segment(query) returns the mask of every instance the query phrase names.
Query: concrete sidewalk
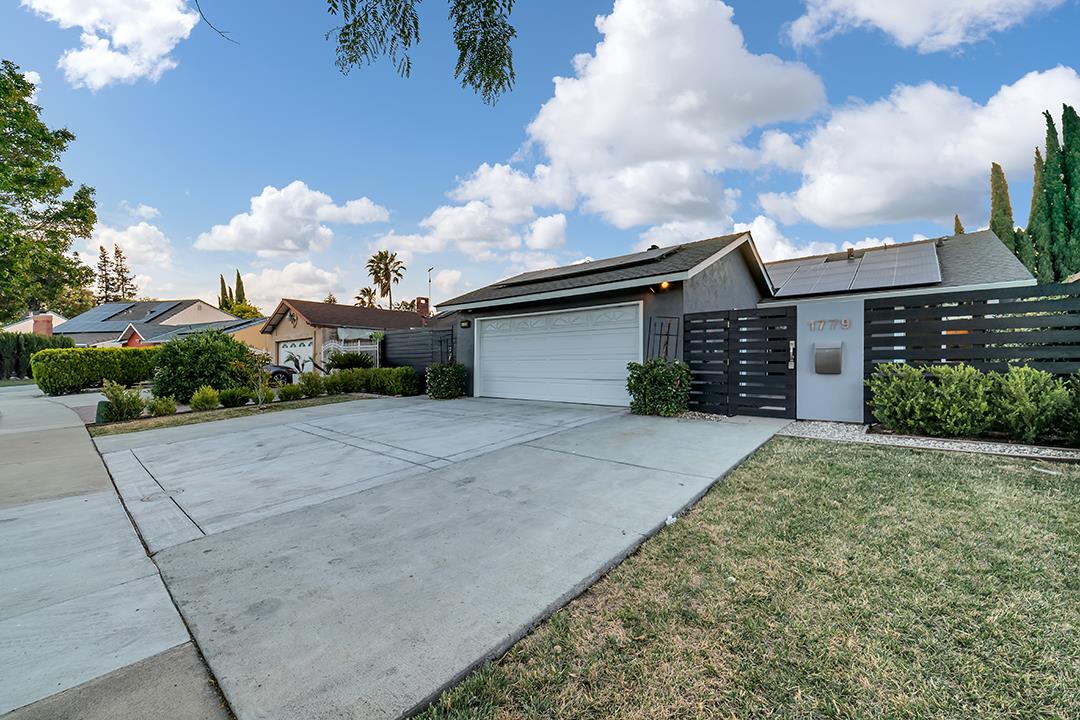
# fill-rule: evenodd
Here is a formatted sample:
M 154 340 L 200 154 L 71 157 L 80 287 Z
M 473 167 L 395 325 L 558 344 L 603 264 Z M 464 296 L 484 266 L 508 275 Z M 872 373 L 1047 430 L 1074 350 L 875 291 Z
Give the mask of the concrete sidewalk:
M 152 717 L 221 719 L 228 717 L 156 569 L 138 539 L 76 411 L 45 398 L 35 386 L 0 388 L 0 546 L 5 550 L 0 556 L 0 713 L 13 720 L 32 718 L 79 718 L 85 720 Z

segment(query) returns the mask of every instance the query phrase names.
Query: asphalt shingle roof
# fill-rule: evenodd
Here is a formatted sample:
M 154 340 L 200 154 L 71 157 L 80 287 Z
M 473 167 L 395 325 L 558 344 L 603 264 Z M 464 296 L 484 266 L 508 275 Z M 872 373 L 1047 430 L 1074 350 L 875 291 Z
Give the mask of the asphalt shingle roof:
M 652 250 L 601 260 L 521 274 L 459 296 L 439 304 L 442 309 L 469 303 L 497 300 L 554 291 L 588 288 L 592 286 L 688 271 L 747 234 L 738 233 L 656 250 Z
M 62 323 L 54 328 L 54 334 L 93 333 L 111 333 L 117 336 L 124 331 L 130 323 L 141 324 L 157 324 L 200 301 L 192 299 L 188 300 L 156 301 L 125 301 L 104 303 Z
M 365 308 L 356 306 L 292 299 L 285 299 L 281 302 L 289 305 L 312 325 L 328 327 L 349 327 L 379 329 L 406 329 L 425 326 L 425 317 L 416 312 L 404 311 L 394 311 L 377 308 Z M 276 325 L 275 318 L 280 321 L 275 310 L 263 332 L 272 331 L 271 322 Z

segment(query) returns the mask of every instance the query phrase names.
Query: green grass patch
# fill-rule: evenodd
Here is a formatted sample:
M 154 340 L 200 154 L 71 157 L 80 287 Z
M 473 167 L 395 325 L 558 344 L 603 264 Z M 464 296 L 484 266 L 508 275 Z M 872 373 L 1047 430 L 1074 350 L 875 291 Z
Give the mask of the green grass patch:
M 147 417 L 129 421 L 87 426 L 89 433 L 93 437 L 121 434 L 161 428 L 196 424 L 302 408 L 365 399 L 369 399 L 365 396 L 351 395 L 334 395 L 284 402 L 275 402 L 261 406 L 249 405 L 233 408 L 222 408 L 215 410 L 199 412 L 191 412 L 159 417 Z
M 513 647 L 499 662 L 486 664 L 419 716 L 426 719 L 536 718 L 1080 718 L 1080 472 L 1076 466 L 777 437 L 710 492 L 690 513 L 643 545 L 639 552 Z
M 0 387 L 31 385 L 35 384 L 34 379 L 0 379 Z

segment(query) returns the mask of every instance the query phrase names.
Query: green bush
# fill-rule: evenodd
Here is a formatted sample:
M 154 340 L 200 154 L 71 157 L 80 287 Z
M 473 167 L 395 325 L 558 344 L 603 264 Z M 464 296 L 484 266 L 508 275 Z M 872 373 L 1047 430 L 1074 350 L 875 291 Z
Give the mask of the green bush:
M 41 350 L 33 355 L 30 361 L 34 379 L 41 390 L 50 395 L 61 395 L 74 393 L 88 388 L 99 387 L 107 380 L 128 386 L 150 379 L 153 375 L 158 348 L 61 348 Z M 155 393 L 165 395 L 170 393 Z
M 278 398 L 282 401 L 287 401 L 298 400 L 305 396 L 303 390 L 298 384 L 288 384 L 280 387 L 278 391 Z
M 376 394 L 398 396 L 411 396 L 419 393 L 419 379 L 415 370 L 411 367 L 382 368 L 376 368 L 369 371 L 367 391 Z
M 431 364 L 426 369 L 426 383 L 428 396 L 434 399 L 449 399 L 461 397 L 465 394 L 467 377 L 466 368 L 462 363 L 449 363 L 445 364 Z
M 245 388 L 237 387 L 232 387 L 220 391 L 219 396 L 219 400 L 222 406 L 228 408 L 240 407 L 246 405 L 251 399 L 251 392 Z
M 993 425 L 993 416 L 990 401 L 995 385 L 994 376 L 985 374 L 970 366 L 961 364 L 934 366 L 929 369 L 930 386 L 923 431 L 927 435 L 969 437 L 983 434 Z
M 332 376 L 337 376 L 337 381 L 340 392 L 347 393 L 361 393 L 366 391 L 368 387 L 369 371 L 361 368 L 352 368 L 354 369 L 339 370 L 333 373 Z
M 154 397 L 146 401 L 145 405 L 146 409 L 152 416 L 157 417 L 172 415 L 176 413 L 177 409 L 177 404 L 174 398 L 168 397 Z
M 103 384 L 103 391 L 106 401 L 101 410 L 102 418 L 108 422 L 120 421 L 134 419 L 141 416 L 144 408 L 144 404 L 140 392 L 137 388 L 129 389 L 122 384 L 106 379 Z
M 208 330 L 194 333 L 168 342 L 160 346 L 154 378 L 153 391 L 156 396 L 172 396 L 183 402 L 187 402 L 199 387 L 206 386 L 220 389 L 243 386 L 251 386 L 260 367 L 258 356 L 244 344 L 220 330 Z
M 333 370 L 363 368 L 363 369 L 372 368 L 374 364 L 373 356 L 365 352 L 348 353 L 339 351 L 331 354 L 327 363 L 327 368 Z
M 883 363 L 877 365 L 867 384 L 871 392 L 870 406 L 876 419 L 894 432 L 920 434 L 925 432 L 930 411 L 931 386 L 922 368 L 904 364 Z
M 7 379 L 14 377 L 18 378 L 29 377 L 31 373 L 30 363 L 32 355 L 41 350 L 52 348 L 74 348 L 74 341 L 68 336 L 45 336 L 29 333 L 0 332 L 0 380 Z
M 322 379 L 323 383 L 323 388 L 326 394 L 331 395 L 341 394 L 344 391 L 341 376 L 342 371 L 331 373 L 331 374 Z
M 664 358 L 656 358 L 642 363 L 632 362 L 627 364 L 628 376 L 626 386 L 631 398 L 630 411 L 635 414 L 646 415 L 674 416 L 688 410 L 691 375 L 688 365 L 678 361 L 669 364 Z
M 310 398 L 320 396 L 325 390 L 323 377 L 318 373 L 313 371 L 301 374 L 299 380 L 299 384 L 304 396 Z
M 216 409 L 220 403 L 220 396 L 218 391 L 209 385 L 203 385 L 192 393 L 189 404 L 193 411 L 204 411 Z
M 1064 382 L 1050 373 L 1027 367 L 1010 367 L 1008 372 L 998 376 L 992 396 L 992 404 L 998 427 L 1014 440 L 1031 443 L 1044 436 L 1057 425 L 1062 415 L 1068 411 L 1071 400 L 1070 394 Z

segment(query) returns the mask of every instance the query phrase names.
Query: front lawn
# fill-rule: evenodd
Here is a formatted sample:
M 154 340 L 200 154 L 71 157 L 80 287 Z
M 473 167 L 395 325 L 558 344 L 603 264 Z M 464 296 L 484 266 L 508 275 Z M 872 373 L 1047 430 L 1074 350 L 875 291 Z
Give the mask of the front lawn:
M 776 438 L 709 493 L 692 511 L 648 542 L 631 558 L 512 648 L 500 661 L 482 667 L 420 716 L 424 718 L 637 718 L 1080 718 L 1080 470 L 1078 466 Z

